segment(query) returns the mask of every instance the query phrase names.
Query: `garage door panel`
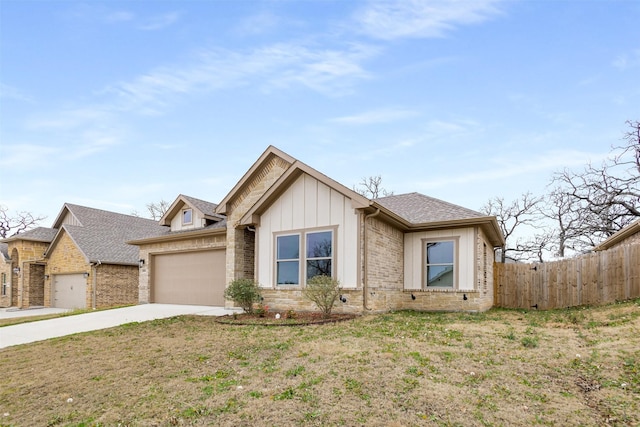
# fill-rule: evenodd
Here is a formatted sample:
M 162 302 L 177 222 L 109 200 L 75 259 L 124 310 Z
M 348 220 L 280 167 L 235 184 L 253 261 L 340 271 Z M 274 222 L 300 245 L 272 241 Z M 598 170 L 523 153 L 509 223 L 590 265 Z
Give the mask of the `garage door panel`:
M 225 273 L 226 256 L 224 250 L 215 250 L 211 251 L 202 251 L 155 255 L 153 259 L 153 272 L 152 301 L 158 303 L 208 305 L 224 305 Z
M 86 308 L 86 292 L 87 286 L 86 279 L 83 274 L 64 274 L 62 275 L 54 275 L 53 281 L 52 298 L 52 306 L 59 308 Z

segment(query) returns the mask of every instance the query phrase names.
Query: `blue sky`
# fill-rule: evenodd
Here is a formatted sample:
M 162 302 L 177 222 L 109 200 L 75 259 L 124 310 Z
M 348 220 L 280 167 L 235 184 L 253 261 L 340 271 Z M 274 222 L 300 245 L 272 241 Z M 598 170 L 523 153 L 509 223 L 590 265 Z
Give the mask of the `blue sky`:
M 50 226 L 65 201 L 118 212 L 146 214 L 145 204 L 163 199 L 170 202 L 181 193 L 218 203 L 270 143 L 351 188 L 365 176 L 382 175 L 384 187 L 398 194 L 416 191 L 477 210 L 494 195 L 512 199 L 527 191 L 542 194 L 554 170 L 600 162 L 626 130 L 625 120 L 640 118 L 640 1 L 506 1 L 492 0 L 446 1 L 212 1 L 69 1 L 0 0 L 0 202 L 12 211 L 26 211 L 49 216 L 42 225 Z

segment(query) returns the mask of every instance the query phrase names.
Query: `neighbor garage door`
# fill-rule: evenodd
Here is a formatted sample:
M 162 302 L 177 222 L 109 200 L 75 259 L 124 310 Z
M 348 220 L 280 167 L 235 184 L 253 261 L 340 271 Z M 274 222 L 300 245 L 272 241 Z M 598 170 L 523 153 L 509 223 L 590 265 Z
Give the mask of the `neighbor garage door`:
M 86 308 L 86 280 L 82 274 L 65 274 L 63 275 L 54 275 L 53 280 L 53 286 L 52 295 L 53 297 L 52 306 L 60 308 Z
M 153 266 L 152 302 L 159 303 L 205 305 L 223 306 L 225 302 L 224 296 L 225 282 L 225 250 L 203 251 L 155 255 L 153 259 Z

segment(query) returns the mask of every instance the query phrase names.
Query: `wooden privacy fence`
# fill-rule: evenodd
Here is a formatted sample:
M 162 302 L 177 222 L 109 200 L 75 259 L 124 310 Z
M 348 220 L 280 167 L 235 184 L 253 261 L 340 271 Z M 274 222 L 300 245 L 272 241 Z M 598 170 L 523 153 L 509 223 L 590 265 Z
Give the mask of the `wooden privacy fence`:
M 640 244 L 621 246 L 604 251 L 590 253 L 574 258 L 551 262 L 535 264 L 514 263 L 510 264 L 494 263 L 494 305 L 502 308 L 546 309 L 563 308 L 584 305 L 596 305 L 640 297 Z

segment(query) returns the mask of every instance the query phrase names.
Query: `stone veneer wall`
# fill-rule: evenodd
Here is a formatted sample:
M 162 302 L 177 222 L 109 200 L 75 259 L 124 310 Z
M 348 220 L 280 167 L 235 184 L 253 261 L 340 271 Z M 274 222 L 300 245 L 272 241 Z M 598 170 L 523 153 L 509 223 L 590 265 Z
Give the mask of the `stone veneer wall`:
M 141 259 L 145 259 L 145 265 L 137 271 L 139 275 L 138 288 L 138 303 L 149 303 L 151 295 L 151 257 L 154 255 L 194 250 L 217 249 L 226 247 L 227 243 L 226 239 L 226 235 L 223 230 L 214 234 L 202 236 L 195 238 L 186 237 L 182 240 L 171 240 L 152 243 L 141 245 L 139 253 Z
M 317 307 L 310 301 L 304 297 L 301 290 L 277 290 L 265 288 L 261 290 L 261 294 L 264 299 L 263 304 L 268 307 L 269 311 L 276 312 L 285 312 L 291 310 L 306 312 L 319 311 Z M 346 301 L 345 303 L 337 300 L 332 311 L 336 313 L 362 313 L 363 302 L 362 301 L 362 289 L 352 290 L 344 290 L 342 294 Z
M 43 305 L 43 300 L 42 295 L 46 292 L 44 288 L 44 274 L 41 270 L 41 267 L 31 268 L 29 264 L 43 260 L 43 255 L 49 244 L 45 242 L 38 242 L 26 240 L 19 240 L 8 243 L 8 250 L 12 257 L 11 290 L 11 305 L 23 308 L 29 307 L 31 305 Z M 20 273 L 13 273 L 13 268 L 20 268 Z
M 101 308 L 122 305 L 136 304 L 138 300 L 139 266 L 133 266 L 121 265 L 101 264 L 94 268 L 91 274 L 95 274 L 95 278 L 90 279 L 91 283 L 95 281 L 96 285 L 95 308 Z
M 283 159 L 274 155 L 264 162 L 263 168 L 255 173 L 251 179 L 244 183 L 241 192 L 230 201 L 231 208 L 227 215 L 227 241 L 226 264 L 226 280 L 227 284 L 238 278 L 243 278 L 248 271 L 247 264 L 248 257 L 244 254 L 248 250 L 255 253 L 255 244 L 252 249 L 247 244 L 244 227 L 236 228 L 235 226 L 242 217 L 288 168 L 291 164 Z M 228 300 L 226 306 L 231 307 L 233 303 Z

